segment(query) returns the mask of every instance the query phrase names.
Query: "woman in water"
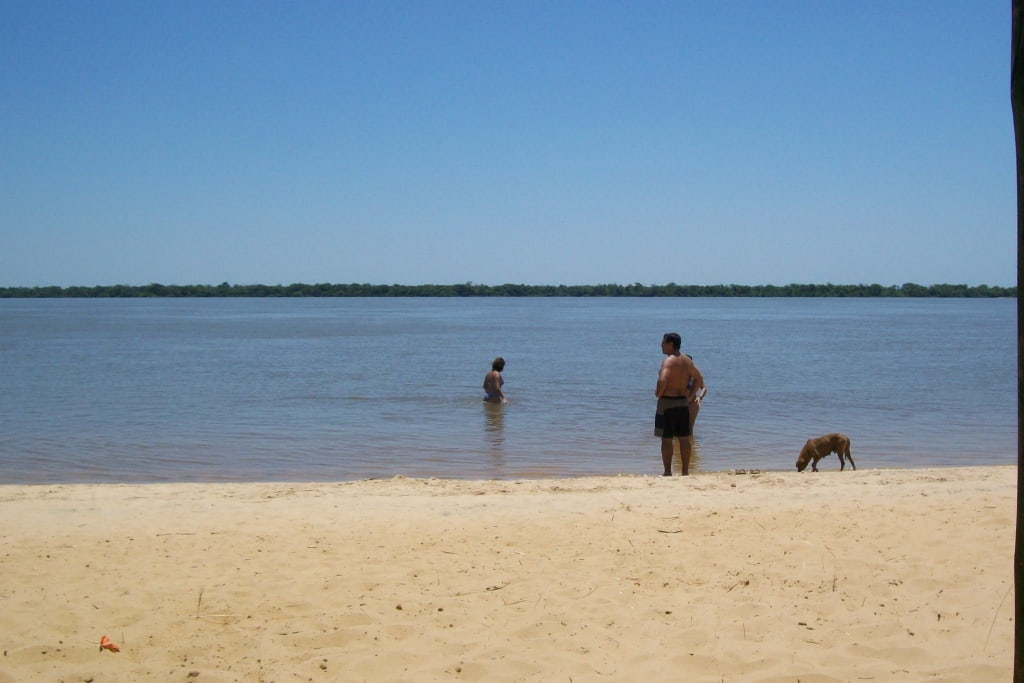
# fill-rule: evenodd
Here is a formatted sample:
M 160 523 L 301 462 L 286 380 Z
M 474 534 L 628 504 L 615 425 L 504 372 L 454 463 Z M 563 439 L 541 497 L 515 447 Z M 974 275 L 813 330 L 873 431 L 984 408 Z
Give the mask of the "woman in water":
M 490 403 L 499 404 L 504 404 L 509 403 L 502 392 L 503 379 L 501 374 L 505 364 L 503 357 L 498 357 L 493 360 L 491 371 L 486 374 L 483 383 L 483 389 L 485 393 L 483 400 Z

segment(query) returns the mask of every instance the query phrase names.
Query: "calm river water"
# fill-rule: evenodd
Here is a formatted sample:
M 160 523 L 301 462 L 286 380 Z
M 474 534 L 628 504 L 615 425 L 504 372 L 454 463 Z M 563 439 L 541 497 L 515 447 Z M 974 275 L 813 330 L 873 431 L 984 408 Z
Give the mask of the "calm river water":
M 805 439 L 836 430 L 851 436 L 855 461 L 862 468 L 1016 463 L 1016 301 L 1005 299 L 479 298 L 255 299 L 0 299 L 0 483 L 82 482 L 347 480 L 395 476 L 504 479 L 560 476 L 660 473 L 659 445 L 652 432 L 661 333 L 678 330 L 710 389 L 697 423 L 693 470 L 790 470 Z M 498 410 L 481 403 L 480 384 L 495 355 L 506 357 L 505 390 L 512 403 Z M 822 469 L 838 468 L 835 456 L 822 462 Z

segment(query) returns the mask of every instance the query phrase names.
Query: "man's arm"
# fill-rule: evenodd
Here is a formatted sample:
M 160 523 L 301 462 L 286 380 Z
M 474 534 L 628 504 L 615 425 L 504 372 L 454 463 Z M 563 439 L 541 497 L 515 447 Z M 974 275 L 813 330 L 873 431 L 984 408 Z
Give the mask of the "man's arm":
M 704 379 L 701 373 L 694 363 L 692 366 L 692 372 L 695 379 L 695 388 L 699 389 L 703 389 L 705 386 Z
M 696 365 L 691 362 L 691 378 L 693 381 L 692 391 L 690 393 L 691 400 L 697 400 L 703 398 L 704 394 L 706 394 L 706 388 L 702 374 L 696 366 Z

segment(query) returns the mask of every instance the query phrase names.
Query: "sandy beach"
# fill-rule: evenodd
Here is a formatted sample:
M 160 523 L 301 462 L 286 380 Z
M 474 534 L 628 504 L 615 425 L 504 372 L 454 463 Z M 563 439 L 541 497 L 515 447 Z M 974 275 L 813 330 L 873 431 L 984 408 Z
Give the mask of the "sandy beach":
M 1012 570 L 1017 469 L 1011 466 L 838 472 L 834 459 L 819 472 L 712 473 L 683 478 L 636 476 L 544 480 L 474 481 L 401 478 L 339 483 L 0 486 L 0 641 L 0 681 L 617 681 L 1007 681 L 1012 671 L 1013 607 Z M 98 647 L 104 634 L 121 649 L 117 652 Z

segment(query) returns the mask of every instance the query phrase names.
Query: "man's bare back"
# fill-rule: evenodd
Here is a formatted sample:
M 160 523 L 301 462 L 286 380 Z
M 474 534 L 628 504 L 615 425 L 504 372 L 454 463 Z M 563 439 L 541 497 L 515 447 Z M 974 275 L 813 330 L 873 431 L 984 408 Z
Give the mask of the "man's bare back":
M 693 397 L 704 385 L 703 377 L 690 358 L 663 342 L 663 351 L 667 356 L 662 362 L 655 391 L 656 397 Z

